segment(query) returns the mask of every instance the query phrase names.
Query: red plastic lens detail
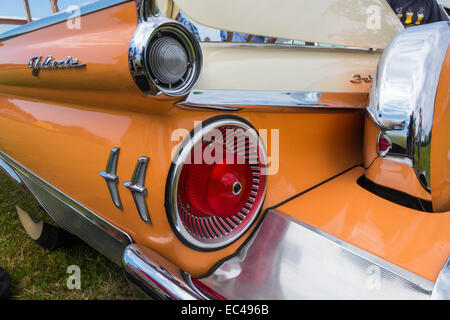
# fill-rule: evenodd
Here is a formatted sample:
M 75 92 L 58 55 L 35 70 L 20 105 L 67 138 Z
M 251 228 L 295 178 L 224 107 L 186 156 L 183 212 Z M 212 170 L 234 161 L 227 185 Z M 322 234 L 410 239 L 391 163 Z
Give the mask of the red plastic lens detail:
M 378 151 L 381 153 L 385 152 L 391 147 L 391 143 L 389 139 L 382 133 L 381 133 L 378 138 Z
M 209 142 L 202 142 L 191 150 L 190 161 L 184 164 L 180 174 L 178 185 L 178 210 L 186 229 L 192 234 L 200 238 L 209 239 L 224 236 L 240 226 L 243 222 L 256 214 L 263 197 L 266 176 L 261 175 L 261 169 L 265 166 L 259 160 L 259 145 L 244 135 L 242 128 L 234 135 L 231 142 L 226 140 L 227 129 L 235 129 L 231 125 L 218 128 L 223 134 L 220 140 Z M 211 146 L 222 153 L 222 161 L 206 161 L 205 156 Z M 199 164 L 197 159 L 194 153 L 199 151 L 200 146 L 203 156 Z M 208 154 L 215 156 L 214 152 Z
M 218 300 L 227 300 L 227 299 L 206 285 L 202 283 L 202 282 L 195 278 L 191 278 L 193 283 L 197 289 L 201 290 L 200 291 L 208 296 Z

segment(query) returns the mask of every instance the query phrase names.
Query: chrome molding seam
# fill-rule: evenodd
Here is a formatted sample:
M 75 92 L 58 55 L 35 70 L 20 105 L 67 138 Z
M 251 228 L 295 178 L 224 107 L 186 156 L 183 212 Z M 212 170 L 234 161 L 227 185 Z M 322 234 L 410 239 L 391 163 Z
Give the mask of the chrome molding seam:
M 370 103 L 368 111 L 375 124 L 391 137 L 394 144 L 392 150 L 387 155 L 394 157 L 411 159 L 415 173 L 424 188 L 430 192 L 430 159 L 434 106 L 440 74 L 446 52 L 450 42 L 450 22 L 439 22 L 405 29 L 399 33 L 384 52 L 379 62 L 371 93 Z
M 269 210 L 258 231 L 238 254 L 222 264 L 209 276 L 200 280 L 214 291 L 230 299 L 430 299 L 434 283 L 328 234 L 318 229 L 275 210 Z
M 190 276 L 175 265 L 148 248 L 134 244 L 127 246 L 122 261 L 125 274 L 131 285 L 143 293 L 154 299 L 171 300 L 202 300 L 209 299 L 193 286 Z
M 53 15 L 30 22 L 26 24 L 12 29 L 7 31 L 0 34 L 0 41 L 3 41 L 12 38 L 40 29 L 60 23 L 74 18 L 74 13 L 69 11 L 62 11 Z M 98 11 L 123 3 L 128 2 L 133 0 L 99 0 L 94 2 L 84 5 L 80 7 L 80 14 L 81 16 Z
M 26 186 L 48 214 L 58 225 L 77 236 L 111 260 L 119 265 L 121 264 L 122 256 L 125 249 L 132 241 L 129 235 L 114 226 L 93 212 L 60 191 L 15 161 L 0 150 L 0 160 L 9 167 L 11 171 L 16 174 L 11 176 L 17 181 L 17 177 Z
M 432 296 L 431 297 L 432 299 L 441 300 L 450 300 L 450 257 L 449 257 L 443 267 L 436 281 Z
M 179 107 L 201 108 L 232 111 L 237 111 L 245 109 L 250 109 L 246 106 L 279 107 L 304 108 L 349 108 L 349 104 L 329 103 L 321 102 L 324 92 L 309 91 L 273 91 L 241 90 L 193 90 L 184 100 L 176 104 Z M 343 93 L 343 95 L 366 96 L 362 93 Z M 365 105 L 360 107 L 365 108 Z
M 8 201 L 10 205 L 15 206 L 16 210 L 21 209 L 27 214 L 32 216 L 33 218 L 47 223 L 51 225 L 57 225 L 46 212 L 44 212 L 40 204 L 21 179 L 17 174 L 16 171 L 0 158 L 0 177 L 1 181 L 0 186 L 1 192 Z
M 138 25 L 135 33 L 130 43 L 128 56 L 130 72 L 134 81 L 141 91 L 147 94 L 167 98 L 185 95 L 195 86 L 199 79 L 202 67 L 202 51 L 199 43 L 195 36 L 181 23 L 175 20 L 169 19 L 162 14 L 158 8 L 155 0 L 137 0 Z M 189 58 L 188 69 L 186 73 L 186 78 L 179 81 L 183 83 L 173 87 L 170 84 L 169 87 L 163 86 L 153 74 L 150 69 L 148 60 L 149 48 L 153 40 L 167 35 L 173 38 L 177 38 L 178 42 L 182 43 Z

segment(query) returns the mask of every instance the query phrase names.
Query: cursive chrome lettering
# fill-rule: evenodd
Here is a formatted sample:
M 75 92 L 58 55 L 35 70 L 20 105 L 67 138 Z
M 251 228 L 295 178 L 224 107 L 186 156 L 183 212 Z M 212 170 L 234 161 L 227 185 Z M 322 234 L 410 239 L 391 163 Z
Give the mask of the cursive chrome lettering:
M 35 56 L 30 59 L 28 63 L 28 68 L 32 68 L 32 73 L 34 76 L 38 76 L 40 69 L 60 69 L 64 68 L 85 67 L 87 64 L 79 64 L 79 59 L 74 59 L 73 60 L 71 56 L 67 56 L 65 60 L 53 60 L 53 56 L 49 55 L 42 60 L 43 56 Z

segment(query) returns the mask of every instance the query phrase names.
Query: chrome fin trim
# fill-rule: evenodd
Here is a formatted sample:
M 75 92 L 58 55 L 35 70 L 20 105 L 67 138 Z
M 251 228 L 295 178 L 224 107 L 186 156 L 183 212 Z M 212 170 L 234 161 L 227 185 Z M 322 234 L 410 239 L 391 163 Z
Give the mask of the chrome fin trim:
M 222 264 L 209 276 L 200 280 L 206 285 L 218 293 L 230 299 L 430 299 L 434 283 L 322 231 L 277 210 L 269 210 L 257 233 L 242 249 L 238 254 Z
M 31 192 L 52 219 L 60 226 L 84 241 L 114 262 L 121 265 L 122 255 L 127 245 L 133 242 L 130 236 L 76 201 L 65 194 L 30 171 L 14 160 L 2 151 L 0 151 L 0 159 L 10 167 Z
M 117 175 L 117 171 L 118 157 L 121 149 L 116 147 L 111 150 L 105 170 L 99 173 L 102 178 L 104 178 L 111 196 L 113 202 L 116 207 L 122 210 L 122 206 L 117 186 L 119 180 Z
M 140 157 L 137 162 L 131 180 L 124 183 L 123 185 L 131 192 L 136 206 L 139 214 L 142 220 L 150 225 L 151 223 L 146 200 L 147 194 L 147 189 L 145 185 L 145 179 L 149 158 L 147 157 Z
M 0 41 L 4 41 L 27 33 L 60 23 L 68 20 L 73 18 L 73 12 L 63 11 L 44 18 L 38 19 L 21 26 L 12 29 L 7 31 L 0 34 Z M 92 13 L 98 11 L 120 4 L 131 1 L 133 0 L 100 0 L 90 3 L 89 3 L 80 7 L 80 16 Z

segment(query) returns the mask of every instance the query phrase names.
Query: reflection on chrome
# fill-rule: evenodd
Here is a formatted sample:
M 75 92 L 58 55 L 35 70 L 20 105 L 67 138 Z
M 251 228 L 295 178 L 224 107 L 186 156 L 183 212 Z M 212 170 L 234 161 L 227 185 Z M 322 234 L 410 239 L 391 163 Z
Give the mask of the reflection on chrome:
M 421 277 L 305 223 L 276 210 L 272 210 L 267 213 L 257 234 L 242 249 L 239 254 L 222 263 L 212 274 L 200 280 L 207 286 L 221 295 L 235 299 L 429 299 L 432 293 L 434 283 Z M 378 277 L 379 285 L 372 280 L 374 276 Z
M 383 54 L 380 60 L 372 88 L 370 103 L 368 111 L 374 122 L 391 137 L 393 142 L 392 155 L 409 158 L 412 162 L 418 179 L 426 190 L 430 192 L 430 159 L 434 106 L 440 74 L 444 59 L 450 40 L 450 25 L 446 22 L 435 23 L 406 29 L 398 34 Z
M 199 42 L 224 42 L 247 43 L 274 44 L 309 46 L 336 47 L 336 46 L 311 42 L 293 40 L 278 38 L 268 37 L 261 35 L 257 35 L 221 30 L 201 25 L 191 20 L 190 20 L 181 10 L 175 19 L 180 22 L 190 30 L 196 37 Z

